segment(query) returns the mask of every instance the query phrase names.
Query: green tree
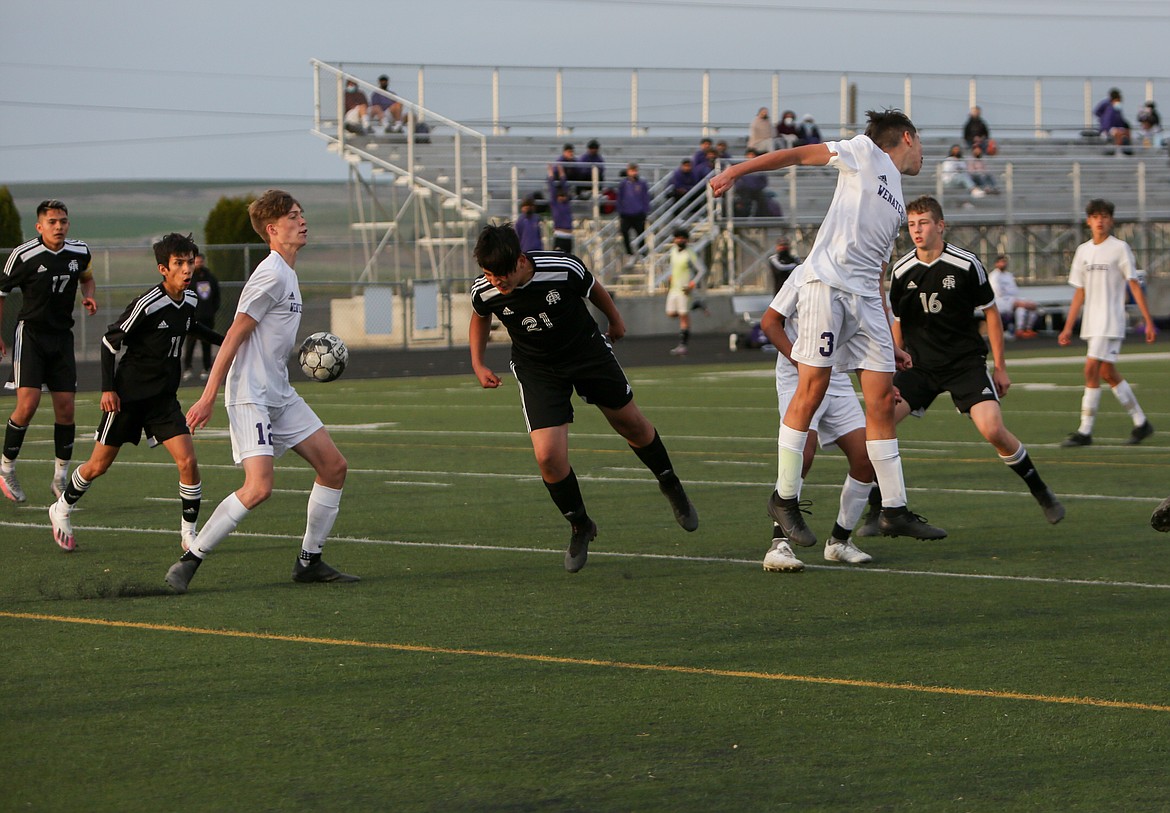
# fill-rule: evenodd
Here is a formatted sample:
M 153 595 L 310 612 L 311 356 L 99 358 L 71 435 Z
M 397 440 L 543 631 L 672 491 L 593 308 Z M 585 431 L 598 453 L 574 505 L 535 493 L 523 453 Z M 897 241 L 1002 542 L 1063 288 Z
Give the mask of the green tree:
M 254 194 L 241 197 L 221 197 L 209 214 L 204 226 L 204 238 L 208 246 L 231 244 L 263 244 L 262 240 L 252 228 L 248 214 L 248 206 L 255 198 Z M 207 251 L 207 265 L 221 281 L 243 281 L 254 267 L 266 256 L 268 252 L 254 250 L 246 251 L 242 249 L 216 249 Z

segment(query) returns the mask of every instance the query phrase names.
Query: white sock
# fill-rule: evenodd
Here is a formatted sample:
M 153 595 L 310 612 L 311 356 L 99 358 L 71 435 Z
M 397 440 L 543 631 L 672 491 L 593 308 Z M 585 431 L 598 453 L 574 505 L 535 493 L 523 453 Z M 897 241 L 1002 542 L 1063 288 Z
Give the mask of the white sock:
M 868 455 L 874 467 L 882 496 L 882 504 L 884 508 L 892 508 L 905 507 L 907 503 L 906 491 L 897 438 L 889 439 L 867 440 L 866 444 Z
M 0 471 L 7 473 L 11 471 L 14 467 L 15 460 L 11 459 L 6 456 L 0 456 Z
M 250 512 L 233 492 L 221 501 L 204 525 L 191 549 L 191 553 L 202 559 L 236 528 Z
M 802 472 L 804 450 L 807 440 L 808 433 L 793 429 L 782 423 L 778 435 L 778 470 L 776 484 L 776 490 L 780 497 L 789 499 L 799 497 L 802 483 L 801 470 Z
M 1139 404 L 1130 386 L 1126 380 L 1122 380 L 1118 385 L 1112 388 L 1113 393 L 1121 404 L 1127 411 L 1130 415 L 1135 426 L 1142 426 L 1146 421 L 1146 416 Z
M 310 554 L 320 553 L 338 515 L 342 489 L 334 489 L 315 482 L 308 501 L 306 529 L 301 550 Z
M 70 460 L 63 460 L 59 458 L 55 458 L 54 464 L 55 462 L 54 480 L 60 480 L 65 478 L 68 472 L 68 468 L 70 464 Z
M 875 483 L 862 483 L 847 475 L 841 491 L 837 522 L 842 528 L 853 529 L 868 506 L 868 496 Z
M 1095 421 L 1095 417 L 1098 409 L 1101 396 L 1101 392 L 1100 388 L 1092 388 L 1086 387 L 1082 396 L 1081 409 L 1081 422 L 1077 431 L 1083 435 L 1091 435 Z

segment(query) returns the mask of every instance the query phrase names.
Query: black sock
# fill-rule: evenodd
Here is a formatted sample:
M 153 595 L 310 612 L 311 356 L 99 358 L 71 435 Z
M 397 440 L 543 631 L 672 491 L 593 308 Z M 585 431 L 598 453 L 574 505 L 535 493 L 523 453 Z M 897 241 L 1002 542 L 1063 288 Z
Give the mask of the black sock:
M 54 437 L 55 455 L 57 459 L 65 461 L 71 460 L 73 451 L 76 429 L 75 424 L 60 424 L 54 423 Z
M 654 439 L 647 445 L 643 447 L 634 447 L 631 443 L 631 448 L 637 456 L 659 481 L 669 485 L 678 480 L 677 474 L 675 475 L 669 455 L 656 429 Z
M 68 480 L 63 495 L 66 503 L 70 505 L 75 505 L 87 491 L 90 486 L 92 481 L 85 480 L 80 474 L 80 465 Z
M 785 534 L 783 530 L 779 525 L 774 523 L 772 536 L 773 540 L 782 539 L 786 539 Z
M 28 426 L 17 426 L 10 419 L 7 424 L 4 441 L 3 455 L 10 460 L 15 460 L 20 453 Z
M 686 346 L 689 342 L 689 338 L 690 332 L 688 328 L 684 330 L 680 330 L 679 339 L 680 345 Z
M 871 488 L 868 499 L 868 505 L 871 510 L 881 510 L 882 506 L 882 500 L 880 488 L 876 485 Z
M 191 551 L 187 551 L 181 556 L 180 561 L 186 561 L 188 562 L 193 561 L 197 563 L 201 563 L 202 559 L 196 555 Z
M 569 474 L 563 479 L 555 483 L 543 482 L 557 508 L 570 523 L 576 526 L 587 522 L 588 518 L 576 476 L 571 468 Z
M 1025 451 L 1023 457 L 1015 463 L 1008 465 L 1014 472 L 1023 479 L 1032 493 L 1038 493 L 1042 492 L 1046 489 L 1046 485 L 1037 472 L 1030 458 L 1030 455 Z
M 844 528 L 835 522 L 831 534 L 831 539 L 841 542 L 847 541 L 850 537 L 851 533 L 849 529 Z

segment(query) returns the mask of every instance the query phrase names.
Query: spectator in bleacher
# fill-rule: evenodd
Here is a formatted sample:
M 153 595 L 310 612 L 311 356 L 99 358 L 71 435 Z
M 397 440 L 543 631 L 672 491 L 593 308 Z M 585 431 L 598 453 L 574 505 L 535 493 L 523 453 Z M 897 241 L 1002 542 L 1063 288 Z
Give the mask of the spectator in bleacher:
M 731 156 L 729 149 L 728 144 L 725 140 L 720 140 L 715 143 L 715 150 L 720 161 L 725 161 L 730 160 Z
M 737 179 L 734 184 L 735 200 L 735 214 L 744 217 L 762 217 L 769 216 L 769 199 L 766 191 L 768 182 L 766 173 L 752 173 Z M 750 160 L 760 154 L 757 150 L 749 148 L 746 153 L 746 159 Z
M 701 175 L 695 171 L 693 159 L 685 158 L 680 162 L 680 166 L 673 171 L 669 180 L 670 189 L 669 196 L 676 201 L 683 197 L 697 184 L 705 177 L 705 173 Z
M 775 145 L 776 148 L 789 148 L 797 146 L 799 142 L 799 136 L 794 112 L 790 110 L 784 111 L 780 120 L 776 126 L 776 133 L 777 141 Z
M 982 148 L 978 144 L 972 147 L 971 154 L 966 163 L 966 168 L 974 183 L 976 188 L 980 189 L 987 194 L 1000 194 L 995 177 L 988 169 L 983 157 L 984 153 Z
M 797 132 L 800 145 L 819 144 L 824 141 L 812 115 L 806 113 L 802 118 L 800 123 L 797 128 Z
M 344 125 L 346 130 L 358 134 L 367 134 L 369 125 L 368 116 L 368 100 L 364 92 L 359 89 L 356 81 L 351 79 L 346 81 L 343 103 L 344 107 Z
M 1147 101 L 1137 116 L 1137 120 L 1143 137 L 1143 145 L 1147 147 L 1158 146 L 1158 137 L 1162 130 L 1159 113 L 1156 109 L 1155 101 Z
M 599 186 L 604 183 L 604 159 L 600 152 L 600 145 L 598 140 L 592 139 L 587 144 L 587 151 L 579 160 L 586 175 L 589 185 L 590 191 L 592 188 L 592 171 L 596 164 L 598 181 Z
M 974 197 L 982 197 L 987 193 L 978 187 L 968 171 L 966 162 L 962 155 L 961 145 L 955 144 L 951 148 L 947 157 L 941 162 L 940 170 L 943 183 L 946 188 L 967 190 Z
M 370 100 L 370 119 L 384 126 L 386 133 L 395 133 L 402 132 L 404 124 L 402 103 L 394 100 L 389 94 L 395 93 L 388 88 L 389 76 L 384 74 L 378 77 L 379 90 L 372 93 Z
M 748 147 L 755 150 L 759 153 L 771 151 L 773 142 L 773 131 L 768 107 L 761 107 L 749 126 Z
M 986 150 L 990 139 L 989 129 L 982 115 L 981 107 L 973 106 L 963 129 L 963 138 L 969 148 L 978 146 Z
M 1094 199 L 1085 207 L 1091 238 L 1076 248 L 1068 280 L 1074 291 L 1065 324 L 1058 337 L 1061 346 L 1071 344 L 1073 328 L 1084 307 L 1084 317 L 1081 321 L 1080 336 L 1088 345 L 1084 369 L 1085 389 L 1082 397 L 1080 426 L 1061 443 L 1062 447 L 1091 446 L 1093 428 L 1101 397 L 1100 385 L 1103 378 L 1134 422 L 1127 445 L 1138 444 L 1154 432 L 1131 387 L 1115 367 L 1126 332 L 1126 291 L 1130 293 L 1145 322 L 1145 338 L 1148 344 L 1156 340 L 1156 329 L 1139 281 L 1133 251 L 1127 243 L 1112 235 L 1114 224 L 1114 204 L 1102 199 Z
M 639 169 L 636 163 L 630 162 L 627 167 L 625 176 L 619 185 L 617 193 L 617 209 L 622 239 L 628 259 L 626 263 L 633 263 L 635 252 L 632 246 L 632 240 L 643 234 L 646 220 L 651 208 L 651 199 L 647 183 L 639 177 Z
M 1013 274 L 1008 268 L 1008 256 L 1000 255 L 996 258 L 993 269 L 989 272 L 989 280 L 995 296 L 995 303 L 1001 317 L 1006 338 L 1028 339 L 1037 336 L 1034 327 L 1040 315 L 1037 303 L 1031 300 L 1021 298 L 1019 288 Z
M 535 211 L 535 201 L 531 198 L 525 198 L 520 205 L 520 213 L 513 225 L 520 241 L 521 251 L 526 252 L 543 250 L 542 223 Z
M 1122 148 L 1124 154 L 1132 154 L 1131 143 L 1131 127 L 1122 110 L 1122 95 L 1119 89 L 1112 87 L 1107 98 L 1103 100 L 1095 107 L 1094 112 L 1098 120 L 1099 132 L 1112 144 Z M 1108 154 L 1113 154 L 1114 150 L 1110 150 Z
M 574 145 L 567 143 L 563 145 L 561 156 L 557 160 L 554 165 L 558 180 L 567 184 L 567 188 L 571 190 L 573 194 L 579 196 L 591 187 L 591 174 L 588 169 L 575 155 Z
M 553 249 L 569 254 L 573 252 L 573 225 L 572 206 L 570 192 L 564 183 L 556 180 L 550 167 L 548 180 L 549 200 L 549 208 L 552 219 L 553 231 Z
M 713 143 L 712 139 L 706 137 L 700 140 L 700 145 L 692 157 L 693 167 L 697 175 L 703 177 L 710 171 L 711 167 L 709 163 L 709 154 L 713 149 Z
M 776 239 L 775 252 L 768 257 L 769 268 L 773 286 L 773 294 L 778 293 L 793 271 L 801 262 L 800 258 L 792 254 L 790 247 L 790 240 L 786 237 L 782 236 Z

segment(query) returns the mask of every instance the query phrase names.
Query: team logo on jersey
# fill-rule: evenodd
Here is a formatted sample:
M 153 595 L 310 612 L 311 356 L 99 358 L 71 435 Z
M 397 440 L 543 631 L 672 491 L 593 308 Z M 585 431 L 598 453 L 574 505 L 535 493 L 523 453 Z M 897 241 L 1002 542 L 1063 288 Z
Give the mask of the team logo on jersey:
M 955 277 L 952 275 L 948 275 L 943 279 L 942 284 L 944 288 L 949 290 L 955 288 L 957 283 Z
M 557 290 L 551 290 L 546 297 L 546 301 L 549 305 L 553 305 L 560 301 L 562 297 Z
M 165 320 L 161 320 L 159 324 L 158 325 L 158 329 L 162 330 L 164 329 L 168 329 L 168 325 Z
M 47 271 L 48 269 L 44 266 L 42 265 L 38 268 L 36 273 L 42 273 Z
M 918 287 L 914 281 L 910 281 L 907 286 L 907 290 L 917 290 Z
M 77 260 L 71 260 L 68 265 L 68 270 L 72 273 L 77 273 L 79 270 L 79 264 Z
M 888 184 L 887 176 L 883 174 L 879 174 L 878 179 L 884 184 Z
M 511 310 L 510 307 L 506 307 L 502 310 L 501 314 L 504 315 L 514 315 L 514 311 Z

